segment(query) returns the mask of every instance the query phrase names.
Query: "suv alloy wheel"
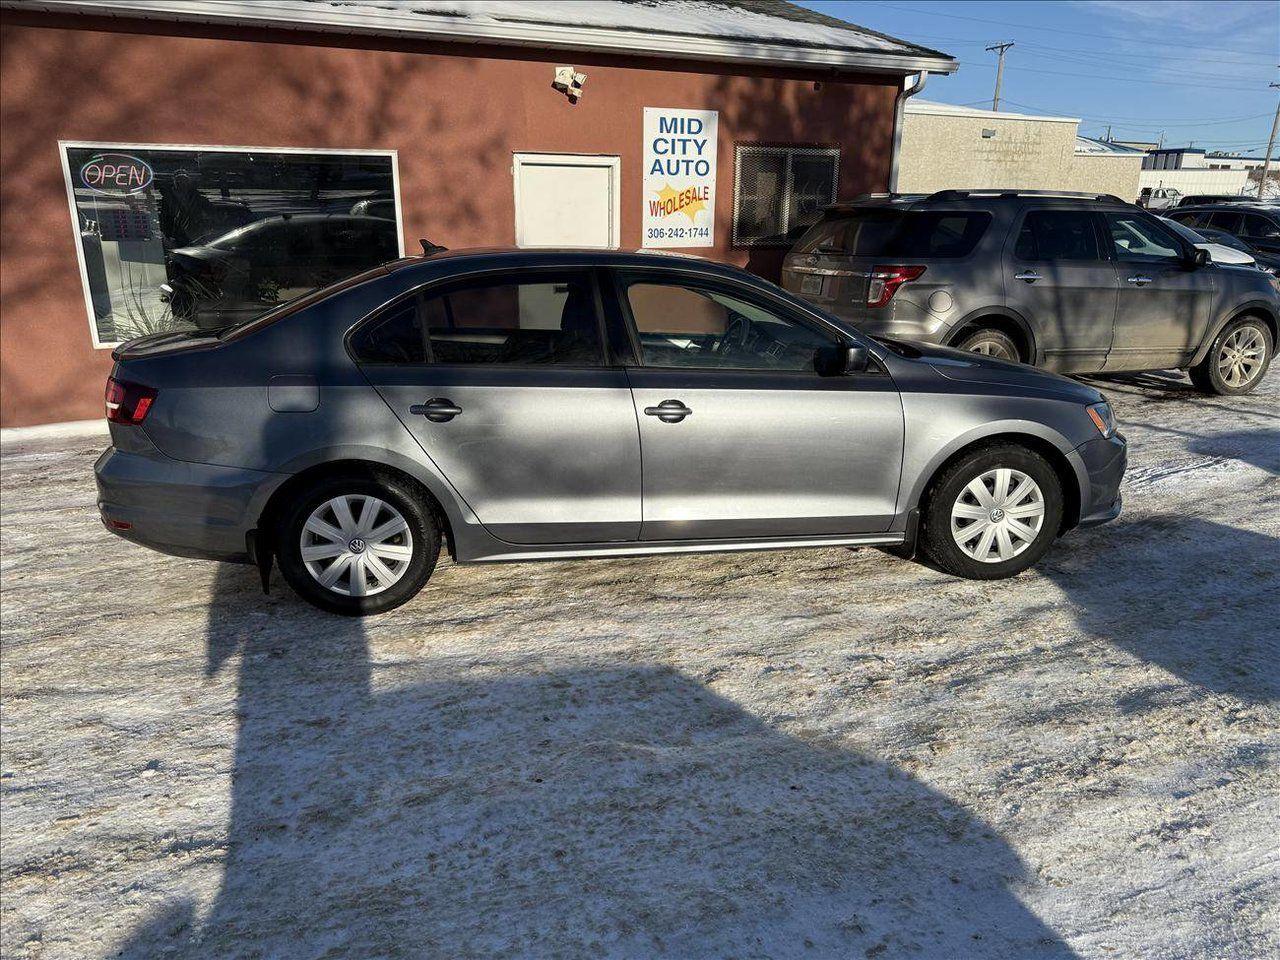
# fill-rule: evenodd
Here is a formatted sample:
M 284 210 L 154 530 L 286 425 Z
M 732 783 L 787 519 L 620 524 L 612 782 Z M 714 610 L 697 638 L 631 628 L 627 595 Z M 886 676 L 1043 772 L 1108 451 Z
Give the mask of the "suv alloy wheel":
M 1224 395 L 1241 395 L 1252 391 L 1261 380 L 1270 363 L 1274 346 L 1270 330 L 1264 320 L 1246 315 L 1228 323 L 1215 339 L 1204 360 L 1190 371 L 1192 382 L 1202 391 Z

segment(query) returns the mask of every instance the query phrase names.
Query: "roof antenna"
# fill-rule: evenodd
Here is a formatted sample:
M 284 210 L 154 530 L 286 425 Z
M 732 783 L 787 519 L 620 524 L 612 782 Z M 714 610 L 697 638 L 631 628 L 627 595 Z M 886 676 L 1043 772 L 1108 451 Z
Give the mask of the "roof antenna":
M 423 250 L 423 256 L 430 256 L 441 252 L 445 252 L 448 248 L 434 243 L 425 238 L 420 240 Z

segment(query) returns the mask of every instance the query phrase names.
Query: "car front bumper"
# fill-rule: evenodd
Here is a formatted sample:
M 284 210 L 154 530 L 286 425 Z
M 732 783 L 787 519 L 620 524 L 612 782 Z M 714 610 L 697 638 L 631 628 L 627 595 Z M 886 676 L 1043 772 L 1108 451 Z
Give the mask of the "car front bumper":
M 288 477 L 280 474 L 173 460 L 153 448 L 128 452 L 113 446 L 105 450 L 95 464 L 99 511 L 106 529 L 128 540 L 165 553 L 192 558 L 234 561 L 248 561 L 247 534 L 254 528 L 270 493 Z
M 1122 507 L 1121 485 L 1127 465 L 1127 442 L 1122 434 L 1117 433 L 1111 438 L 1099 438 L 1088 441 L 1077 448 L 1076 452 L 1084 466 L 1088 481 L 1087 490 L 1082 490 L 1079 527 L 1090 527 L 1113 520 L 1120 515 Z

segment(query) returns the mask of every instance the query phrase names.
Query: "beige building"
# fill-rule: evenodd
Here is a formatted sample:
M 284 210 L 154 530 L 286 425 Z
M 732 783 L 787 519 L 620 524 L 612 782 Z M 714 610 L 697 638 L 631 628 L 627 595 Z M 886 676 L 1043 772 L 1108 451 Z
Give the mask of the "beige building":
M 1079 119 L 1000 112 L 912 99 L 905 106 L 897 189 L 901 192 L 931 192 L 944 189 L 1005 188 L 1081 191 L 1113 194 L 1125 200 L 1135 200 L 1139 192 L 1139 175 L 1144 154 L 1141 150 L 1078 136 Z

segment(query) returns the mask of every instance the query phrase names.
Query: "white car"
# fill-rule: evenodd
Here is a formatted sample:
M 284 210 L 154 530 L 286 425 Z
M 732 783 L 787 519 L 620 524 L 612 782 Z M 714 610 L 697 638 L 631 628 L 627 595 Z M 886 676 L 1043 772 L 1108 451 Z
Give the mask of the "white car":
M 1211 242 L 1191 228 L 1171 218 L 1159 217 L 1161 221 L 1198 248 L 1207 251 L 1213 262 L 1226 265 L 1257 266 L 1256 260 L 1249 253 L 1219 243 Z

